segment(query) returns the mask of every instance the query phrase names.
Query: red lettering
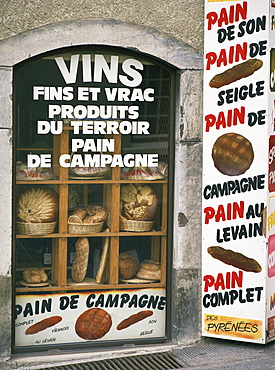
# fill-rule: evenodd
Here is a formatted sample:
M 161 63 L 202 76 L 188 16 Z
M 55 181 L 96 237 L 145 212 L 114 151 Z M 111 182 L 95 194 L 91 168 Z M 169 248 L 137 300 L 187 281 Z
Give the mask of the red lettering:
M 243 124 L 244 124 L 245 120 L 245 107 L 241 107 L 239 111 L 236 107 L 234 110 L 233 117 L 233 126 L 236 126 L 238 123 Z M 230 127 L 229 125 L 228 127 Z
M 206 127 L 205 132 L 209 132 L 211 127 L 215 127 L 218 131 L 221 128 L 231 127 L 232 125 L 235 126 L 238 124 L 244 124 L 245 120 L 245 107 L 241 107 L 240 109 L 236 108 L 227 111 L 227 117 L 226 117 L 224 112 L 219 112 L 217 118 L 213 114 L 209 114 L 205 116 Z
M 229 23 L 228 17 L 227 10 L 226 8 L 222 8 L 220 12 L 220 15 L 218 19 L 218 27 L 221 27 L 223 24 L 224 22 L 224 25 L 228 25 Z
M 222 273 L 219 273 L 217 276 L 215 283 L 215 290 L 217 290 L 221 287 L 222 290 L 225 289 L 225 285 L 224 280 Z
M 211 114 L 209 114 L 205 116 L 206 126 L 206 127 L 205 131 L 208 132 L 209 132 L 210 128 L 214 126 L 216 121 L 216 119 L 215 115 Z
M 247 58 L 247 53 L 248 45 L 245 41 L 243 44 L 239 44 L 233 45 L 229 47 L 229 50 L 225 49 L 221 49 L 218 55 L 214 52 L 210 52 L 205 54 L 206 60 L 206 70 L 210 70 L 210 67 L 216 63 L 216 66 L 219 67 L 222 65 L 225 66 L 241 60 L 246 60 Z
M 215 280 L 213 276 L 211 275 L 205 275 L 203 279 L 204 283 L 205 281 L 204 292 L 208 292 L 208 288 L 212 286 L 213 286 Z
M 228 288 L 242 287 L 243 277 L 243 271 L 239 270 L 239 273 L 238 273 L 235 271 L 231 272 L 231 286 Z
M 228 205 L 219 204 L 216 211 L 213 207 L 207 207 L 204 209 L 205 219 L 205 224 L 209 224 L 209 220 L 214 219 L 216 223 L 217 222 L 235 219 L 244 217 L 244 201 L 240 201 L 239 203 L 235 202 L 231 203 L 226 204 Z
M 243 19 L 243 20 L 247 18 L 247 2 L 245 1 L 241 4 L 231 5 L 229 9 L 229 13 L 228 13 L 226 8 L 222 8 L 219 15 L 215 12 L 209 12 L 206 16 L 207 21 L 208 19 L 207 25 L 207 29 L 211 31 L 213 24 L 214 26 L 217 22 L 218 27 L 232 23 L 237 22 L 241 19 Z
M 206 19 L 208 20 L 208 25 L 207 29 L 210 30 L 212 29 L 212 25 L 213 25 L 217 22 L 218 18 L 218 14 L 215 12 L 210 12 L 206 15 Z
M 236 4 L 235 18 L 235 22 L 237 22 L 241 19 L 243 19 L 243 20 L 247 19 L 247 2 L 245 1 L 244 0 L 243 4 Z
M 244 216 L 244 202 L 242 201 L 241 200 L 239 205 L 237 202 L 233 202 L 233 207 L 232 218 L 234 219 L 238 218 L 236 217 L 243 218 Z
M 233 23 L 234 21 L 234 5 L 232 5 L 230 6 L 229 17 L 229 23 Z
M 215 210 L 211 207 L 207 207 L 204 209 L 205 217 L 205 224 L 209 224 L 209 220 L 213 218 L 215 214 Z
M 236 44 L 235 61 L 235 62 L 239 62 L 241 60 L 239 59 L 245 60 L 247 57 L 247 43 L 243 43 L 243 45 L 237 44 Z
M 225 66 L 226 66 L 228 62 L 227 61 L 226 49 L 221 49 L 219 56 L 217 60 L 217 67 L 219 67 L 223 64 Z M 229 49 L 229 53 L 231 48 L 235 49 L 234 48 L 234 46 L 231 46 Z
M 226 219 L 224 207 L 223 205 L 219 205 L 217 209 L 216 215 L 215 217 L 215 221 L 218 222 L 222 220 L 223 221 L 227 220 Z
M 210 70 L 211 65 L 214 65 L 217 59 L 217 56 L 215 52 L 208 52 L 210 53 L 206 53 L 206 60 L 207 58 L 206 66 L 206 70 Z
M 224 112 L 220 112 L 218 115 L 216 124 L 216 128 L 217 130 L 221 128 L 220 127 L 226 128 L 227 125 L 225 116 Z M 232 120 L 232 116 L 229 112 L 231 111 L 228 111 L 228 115 L 227 118 L 229 121 L 230 122 Z M 230 119 L 231 117 L 231 120 Z
M 208 292 L 209 288 L 213 287 L 217 292 L 220 288 L 221 290 L 228 289 L 232 289 L 238 287 L 242 288 L 243 280 L 243 271 L 239 270 L 239 272 L 234 271 L 232 272 L 226 272 L 225 275 L 222 273 L 218 273 L 216 279 L 214 276 L 210 275 L 206 275 L 203 277 L 204 285 L 204 292 Z

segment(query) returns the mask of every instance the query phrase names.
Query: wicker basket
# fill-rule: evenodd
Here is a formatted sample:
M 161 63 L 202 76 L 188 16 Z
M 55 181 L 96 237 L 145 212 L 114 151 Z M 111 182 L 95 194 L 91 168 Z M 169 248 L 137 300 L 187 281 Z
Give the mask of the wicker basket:
M 123 217 L 120 217 L 120 230 L 123 231 L 143 232 L 149 231 L 152 230 L 154 223 L 154 221 L 143 221 L 129 220 Z
M 17 221 L 16 224 L 17 233 L 25 235 L 45 235 L 53 233 L 55 229 L 57 222 L 45 223 L 31 223 L 21 222 Z
M 68 233 L 71 234 L 78 234 L 85 235 L 94 233 L 98 233 L 102 231 L 104 223 L 104 220 L 103 222 L 91 224 L 81 223 L 76 223 L 68 222 Z

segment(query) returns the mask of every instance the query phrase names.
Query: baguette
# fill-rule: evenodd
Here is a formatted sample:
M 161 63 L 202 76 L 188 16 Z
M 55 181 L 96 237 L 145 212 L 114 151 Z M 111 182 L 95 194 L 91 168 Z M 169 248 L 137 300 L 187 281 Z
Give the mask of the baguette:
M 212 246 L 207 249 L 207 250 L 210 255 L 214 258 L 219 260 L 224 263 L 248 272 L 260 273 L 263 270 L 257 261 L 251 258 L 249 258 L 240 253 L 232 251 L 233 250 L 228 250 L 218 246 Z
M 215 88 L 219 88 L 226 85 L 230 84 L 236 81 L 249 76 L 262 67 L 263 63 L 261 60 L 257 59 L 250 59 L 245 62 L 239 64 L 227 70 L 220 74 L 215 75 L 212 79 L 209 84 L 210 87 Z

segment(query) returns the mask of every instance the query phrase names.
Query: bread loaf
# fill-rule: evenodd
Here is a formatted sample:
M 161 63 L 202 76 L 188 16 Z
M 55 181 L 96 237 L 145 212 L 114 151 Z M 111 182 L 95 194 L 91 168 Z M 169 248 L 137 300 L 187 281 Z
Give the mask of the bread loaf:
M 258 273 L 262 271 L 261 267 L 257 261 L 251 258 L 249 258 L 240 253 L 232 251 L 233 250 L 228 250 L 218 246 L 212 246 L 207 249 L 207 250 L 210 255 L 214 258 L 217 259 L 226 264 L 231 265 L 242 270 L 250 272 Z
M 220 74 L 215 75 L 211 81 L 210 80 L 209 86 L 215 88 L 219 88 L 225 85 L 227 85 L 243 78 L 251 75 L 256 71 L 262 67 L 263 63 L 261 60 L 255 59 L 250 59 L 245 62 L 239 64 L 227 70 Z
M 90 205 L 92 206 L 87 206 L 83 208 L 78 208 L 74 210 L 71 214 L 68 219 L 68 222 L 72 223 L 89 224 L 93 224 L 105 221 L 107 219 L 108 213 L 102 206 L 94 205 Z
M 156 214 L 158 204 L 157 197 L 152 187 L 147 185 L 135 184 L 129 184 L 121 188 L 122 214 L 127 220 L 148 221 L 153 220 Z
M 119 256 L 119 275 L 121 279 L 126 279 L 126 280 L 131 278 L 136 274 L 139 269 L 139 264 L 137 260 L 129 254 L 125 253 L 121 253 Z
M 25 282 L 34 284 L 46 282 L 48 280 L 48 276 L 47 275 L 43 269 L 34 269 L 32 270 L 27 270 L 23 271 L 23 279 Z
M 161 266 L 160 262 L 158 262 L 150 260 L 146 260 L 142 262 L 139 270 L 137 274 L 137 277 L 142 279 L 153 280 L 160 280 L 161 278 Z
M 84 209 L 80 208 L 75 208 L 72 213 L 73 216 L 77 216 L 78 217 L 82 220 L 84 219 L 86 215 L 86 211 Z
M 50 188 L 46 187 L 32 187 L 21 193 L 18 199 L 17 206 L 17 218 L 21 221 L 28 223 L 47 223 L 51 222 L 56 221 L 58 213 L 58 195 L 55 191 Z
M 89 254 L 89 243 L 88 238 L 79 238 L 76 243 L 75 248 L 76 254 L 76 258 L 73 264 L 71 273 L 73 281 L 77 282 L 78 283 L 82 282 L 85 278 L 88 264 Z
M 152 271 L 156 271 L 160 270 L 161 267 L 160 262 L 158 262 L 151 260 L 145 260 L 141 262 L 141 267 L 143 267 L 145 269 Z

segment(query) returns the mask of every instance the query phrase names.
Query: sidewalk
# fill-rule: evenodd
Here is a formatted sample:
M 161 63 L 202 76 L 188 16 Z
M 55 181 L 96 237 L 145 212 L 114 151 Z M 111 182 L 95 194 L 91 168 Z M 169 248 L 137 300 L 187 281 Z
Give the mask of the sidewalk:
M 111 350 L 96 354 L 88 350 L 86 354 L 81 351 L 77 352 L 73 355 L 52 352 L 47 355 L 32 355 L 14 356 L 13 361 L 0 369 L 9 370 L 13 369 L 28 370 L 43 370 L 47 369 L 52 370 L 113 370 L 159 370 L 190 369 L 213 370 L 217 369 L 226 370 L 232 369 L 239 370 L 256 370 L 275 369 L 275 341 L 265 345 L 210 338 L 203 338 L 196 343 L 192 345 L 171 346 L 170 348 L 166 346 L 157 348 L 144 347 L 137 354 L 137 348 L 122 349 L 117 357 Z M 108 351 L 110 356 L 105 356 Z
M 230 369 L 240 370 L 245 369 L 255 370 L 275 369 L 275 341 L 265 345 L 239 342 L 229 340 L 225 340 L 210 338 L 202 338 L 199 342 L 191 346 L 173 349 L 172 352 L 177 358 L 183 366 L 182 369 L 190 368 L 195 369 L 202 369 L 206 370 L 219 369 L 225 370 Z

